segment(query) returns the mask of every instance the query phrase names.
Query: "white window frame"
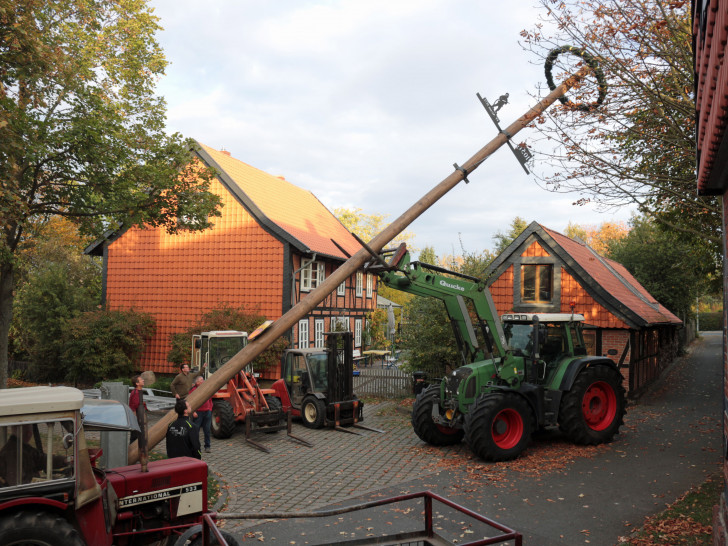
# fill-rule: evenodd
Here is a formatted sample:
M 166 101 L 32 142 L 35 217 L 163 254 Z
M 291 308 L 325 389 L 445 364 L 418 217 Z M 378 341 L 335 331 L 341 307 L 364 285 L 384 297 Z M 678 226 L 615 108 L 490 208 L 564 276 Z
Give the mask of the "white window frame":
M 343 331 L 350 331 L 350 324 L 349 317 L 343 316 L 336 316 L 331 318 L 331 331 L 340 331 L 336 329 L 336 325 L 342 324 L 347 328 Z
M 298 326 L 298 349 L 304 349 L 309 348 L 309 324 L 308 319 L 304 319 L 299 321 Z
M 345 296 L 346 292 L 346 281 L 343 281 L 337 288 L 337 295 L 340 296 Z
M 314 282 L 314 287 L 320 286 L 324 281 L 326 277 L 325 270 L 325 263 L 321 262 L 316 263 L 317 267 L 317 271 L 316 278 Z
M 356 297 L 362 297 L 363 293 L 363 273 L 361 272 L 357 272 L 356 275 Z
M 324 333 L 325 327 L 325 323 L 324 319 L 315 319 L 314 324 L 314 348 L 325 348 L 325 338 Z
M 354 347 L 361 347 L 362 343 L 362 318 L 357 318 L 354 322 L 355 326 L 354 327 Z
M 371 299 L 373 295 L 373 278 L 372 274 L 368 273 L 367 272 L 366 281 L 366 298 Z
M 308 292 L 314 288 L 313 283 L 313 262 L 309 262 L 301 269 L 300 282 L 300 290 L 303 292 Z

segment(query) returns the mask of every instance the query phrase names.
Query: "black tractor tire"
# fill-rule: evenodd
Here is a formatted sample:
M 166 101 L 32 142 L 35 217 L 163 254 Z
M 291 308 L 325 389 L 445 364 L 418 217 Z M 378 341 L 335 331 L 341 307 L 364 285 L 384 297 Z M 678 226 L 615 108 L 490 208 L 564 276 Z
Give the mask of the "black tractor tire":
M 310 395 L 304 398 L 301 407 L 301 414 L 302 422 L 306 427 L 316 429 L 322 428 L 325 422 L 326 406 L 323 400 L 318 399 L 314 396 Z
M 464 425 L 466 441 L 472 451 L 483 460 L 493 462 L 512 460 L 519 456 L 529 445 L 534 428 L 534 419 L 532 410 L 527 401 L 517 393 L 493 393 L 479 396 L 469 409 Z
M 604 365 L 585 368 L 577 376 L 571 389 L 563 394 L 560 406 L 558 420 L 561 430 L 577 445 L 595 445 L 610 442 L 618 432 L 626 413 L 625 390 L 622 384 L 623 379 L 619 371 Z
M 174 544 L 174 546 L 202 546 L 203 542 L 202 531 L 202 525 L 195 525 L 183 533 Z M 223 537 L 229 546 L 240 546 L 240 542 L 232 535 L 226 531 L 220 530 Z M 220 543 L 212 533 L 210 535 L 210 544 L 214 546 Z
M 224 439 L 229 438 L 233 434 L 236 425 L 236 421 L 233 409 L 230 403 L 225 400 L 214 400 L 211 418 L 211 431 L 214 437 L 220 439 Z
M 84 546 L 85 544 L 80 534 L 69 522 L 55 514 L 41 511 L 39 512 L 21 511 L 5 517 L 0 518 L 0 544 L 7 546 L 13 545 L 34 546 Z
M 440 385 L 432 385 L 421 391 L 417 397 L 413 405 L 411 421 L 415 434 L 423 441 L 431 445 L 438 446 L 446 446 L 455 445 L 461 442 L 464 434 L 463 429 L 452 428 L 446 427 L 435 423 L 432 418 L 432 409 L 434 404 L 440 400 Z

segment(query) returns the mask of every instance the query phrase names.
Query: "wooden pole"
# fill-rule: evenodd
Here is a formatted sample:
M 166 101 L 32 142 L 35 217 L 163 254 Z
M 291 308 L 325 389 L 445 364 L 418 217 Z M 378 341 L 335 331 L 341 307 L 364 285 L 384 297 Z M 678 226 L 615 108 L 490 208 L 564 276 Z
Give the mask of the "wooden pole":
M 258 337 L 250 343 L 209 378 L 187 398 L 192 408 L 197 408 L 228 382 L 228 380 L 250 363 L 278 338 L 283 335 L 322 301 L 344 281 L 360 269 L 371 256 L 363 247 L 329 276 L 321 284 L 270 326 Z M 379 252 L 393 239 L 444 195 L 453 188 L 492 154 L 506 143 L 508 139 L 507 135 L 513 136 L 535 119 L 586 75 L 591 69 L 587 65 L 570 77 L 543 99 L 499 134 L 460 167 L 466 172 L 456 170 L 432 189 L 370 241 L 367 245 L 375 252 Z M 176 413 L 172 409 L 149 430 L 148 448 L 152 448 L 164 438 L 168 425 L 176 419 Z M 138 459 L 138 449 L 136 441 L 129 448 L 129 459 L 130 465 Z

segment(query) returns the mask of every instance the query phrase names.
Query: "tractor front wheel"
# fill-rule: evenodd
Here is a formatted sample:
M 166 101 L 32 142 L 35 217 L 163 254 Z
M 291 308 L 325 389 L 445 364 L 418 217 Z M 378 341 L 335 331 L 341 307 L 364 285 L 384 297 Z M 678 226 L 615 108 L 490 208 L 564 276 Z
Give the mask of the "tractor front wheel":
M 445 446 L 454 445 L 460 443 L 463 437 L 463 430 L 459 428 L 452 428 L 435 423 L 432 417 L 432 409 L 435 404 L 440 402 L 440 385 L 432 385 L 421 391 L 417 397 L 413 405 L 411 422 L 415 433 L 422 440 L 429 444 L 436 446 Z M 442 409 L 440 405 L 440 412 L 442 415 Z
M 203 546 L 202 525 L 195 525 L 186 531 L 174 542 L 174 546 Z M 239 546 L 240 542 L 232 535 L 226 531 L 220 530 L 221 534 L 229 546 Z M 210 540 L 209 544 L 215 546 L 220 543 L 214 535 L 211 532 L 209 536 Z
M 317 429 L 322 427 L 324 425 L 326 408 L 325 403 L 321 400 L 313 396 L 308 396 L 304 398 L 301 408 L 301 415 L 304 426 Z
M 625 399 L 625 390 L 622 384 L 622 375 L 616 370 L 607 366 L 593 366 L 585 369 L 579 373 L 570 391 L 564 393 L 560 407 L 558 420 L 561 429 L 574 443 L 582 445 L 594 445 L 609 442 L 619 430 L 626 412 Z
M 511 393 L 495 393 L 480 396 L 470 408 L 465 418 L 465 435 L 466 441 L 473 452 L 483 460 L 496 462 L 510 460 L 519 456 L 529 444 L 533 430 L 533 416 L 530 406 L 521 396 Z
M 83 546 L 84 542 L 76 529 L 66 520 L 54 514 L 46 512 L 26 512 L 22 511 L 0 519 L 0 544 L 7 545 L 52 546 Z
M 225 439 L 230 437 L 234 432 L 236 423 L 235 418 L 234 411 L 230 403 L 225 400 L 214 400 L 211 418 L 211 431 L 214 437 L 220 439 Z

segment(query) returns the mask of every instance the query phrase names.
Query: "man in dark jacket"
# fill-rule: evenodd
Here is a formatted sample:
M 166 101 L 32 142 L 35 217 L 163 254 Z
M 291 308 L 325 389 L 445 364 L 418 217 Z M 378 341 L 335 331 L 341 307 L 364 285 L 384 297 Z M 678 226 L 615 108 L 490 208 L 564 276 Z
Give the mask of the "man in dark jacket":
M 189 403 L 182 399 L 178 399 L 175 405 L 175 410 L 178 415 L 178 419 L 171 423 L 168 427 L 166 435 L 166 448 L 168 458 L 187 456 L 201 459 L 201 454 L 198 428 L 190 421 L 189 415 L 191 414 Z

